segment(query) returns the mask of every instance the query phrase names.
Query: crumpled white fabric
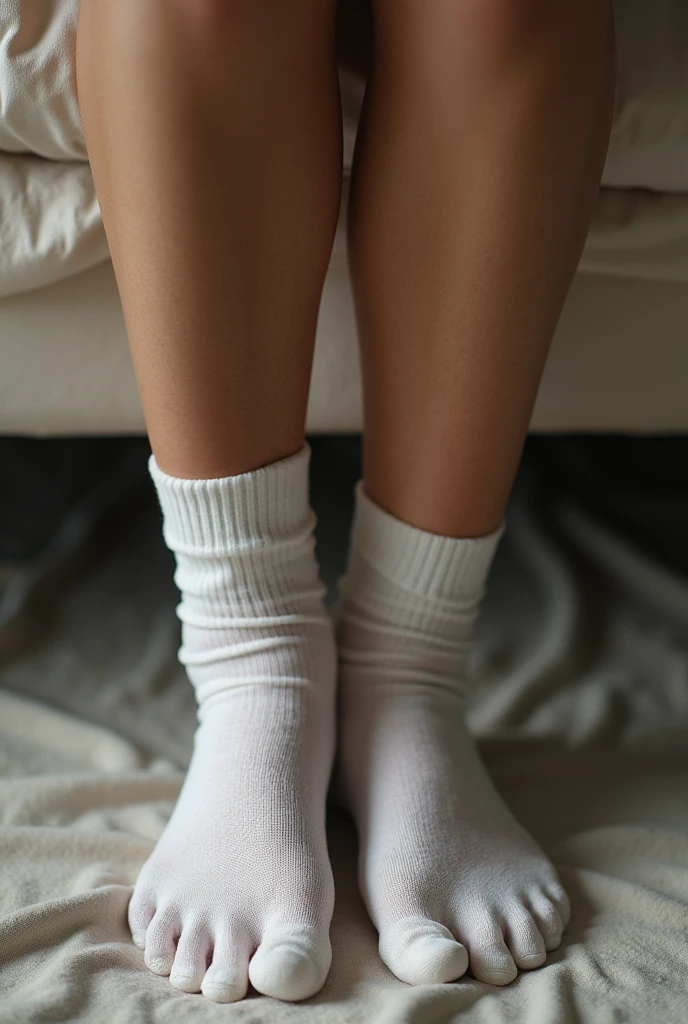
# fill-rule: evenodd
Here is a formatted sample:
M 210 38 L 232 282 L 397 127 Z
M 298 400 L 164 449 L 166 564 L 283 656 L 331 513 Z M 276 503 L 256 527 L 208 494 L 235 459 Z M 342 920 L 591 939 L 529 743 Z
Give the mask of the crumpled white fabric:
M 54 160 L 88 160 L 80 118 L 74 78 L 76 23 L 80 0 L 0 0 L 0 150 L 12 153 L 31 153 Z

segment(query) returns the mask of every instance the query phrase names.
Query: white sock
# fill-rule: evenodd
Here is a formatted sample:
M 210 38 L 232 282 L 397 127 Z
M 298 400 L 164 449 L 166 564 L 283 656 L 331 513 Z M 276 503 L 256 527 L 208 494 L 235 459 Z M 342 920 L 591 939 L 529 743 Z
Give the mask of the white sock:
M 357 823 L 360 845 L 359 874 L 364 898 L 378 931 L 381 957 L 398 978 L 412 984 L 455 980 L 469 968 L 477 979 L 501 985 L 512 980 L 520 968 L 541 966 L 547 949 L 556 949 L 569 915 L 568 902 L 551 863 L 508 811 L 489 779 L 462 719 L 466 659 L 487 576 L 504 524 L 485 537 L 461 539 L 429 533 L 398 520 L 369 499 L 359 481 L 347 572 L 339 582 L 341 598 L 337 611 L 340 700 L 339 786 Z
M 128 909 L 133 940 L 145 949 L 145 962 L 153 972 L 169 976 L 174 986 L 221 1002 L 243 998 L 249 979 L 259 992 L 289 1001 L 309 997 L 322 987 L 332 959 L 328 932 L 335 898 L 325 836 L 325 803 L 334 747 L 334 690 L 336 662 L 332 622 L 323 604 L 324 592 L 313 551 L 315 518 L 308 501 L 309 446 L 297 454 L 251 472 L 225 478 L 188 480 L 165 474 L 151 455 L 149 467 L 164 515 L 163 537 L 176 558 L 175 580 L 183 596 L 176 609 L 183 626 L 179 656 L 195 689 L 199 708 L 192 760 L 172 817 L 140 874 Z

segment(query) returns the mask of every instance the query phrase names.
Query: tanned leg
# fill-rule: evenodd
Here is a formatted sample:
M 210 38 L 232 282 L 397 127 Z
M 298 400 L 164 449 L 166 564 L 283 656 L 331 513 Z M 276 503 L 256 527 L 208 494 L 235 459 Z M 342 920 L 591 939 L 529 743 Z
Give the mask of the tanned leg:
M 152 451 L 150 467 L 163 511 L 165 540 L 176 555 L 183 642 L 179 654 L 199 699 L 199 721 L 191 764 L 172 817 L 138 877 L 129 906 L 129 924 L 149 968 L 179 988 L 222 1002 L 243 998 L 249 979 L 260 992 L 285 999 L 303 999 L 321 988 L 329 966 L 333 886 L 325 839 L 325 797 L 334 744 L 335 644 L 314 556 L 304 424 L 317 314 L 337 219 L 341 190 L 341 108 L 334 64 L 334 0 L 82 0 L 77 33 L 77 86 L 87 144 L 118 283 Z
M 341 782 L 359 829 L 361 886 L 388 966 L 405 981 L 447 981 L 470 969 L 477 978 L 499 984 L 511 981 L 519 968 L 537 967 L 559 943 L 570 909 L 553 866 L 511 815 L 492 786 L 462 721 L 466 656 L 548 349 L 585 240 L 608 145 L 614 98 L 615 61 L 612 4 L 598 0 L 374 0 L 374 58 L 355 155 L 350 208 L 349 243 L 361 345 L 365 409 L 363 473 L 338 625 L 341 699 Z

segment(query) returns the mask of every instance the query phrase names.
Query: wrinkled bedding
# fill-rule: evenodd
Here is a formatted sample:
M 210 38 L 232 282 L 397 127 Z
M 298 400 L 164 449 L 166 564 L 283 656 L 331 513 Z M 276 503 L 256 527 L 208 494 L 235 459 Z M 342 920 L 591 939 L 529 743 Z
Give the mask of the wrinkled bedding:
M 523 974 L 508 988 L 496 989 L 467 978 L 455 984 L 411 988 L 394 979 L 377 957 L 376 938 L 356 890 L 355 837 L 347 818 L 333 810 L 328 833 L 337 886 L 332 973 L 322 993 L 302 1005 L 289 1005 L 255 995 L 237 1005 L 219 1006 L 177 991 L 147 971 L 126 927 L 126 906 L 136 874 L 160 832 L 178 793 L 195 723 L 192 696 L 175 656 L 179 640 L 170 555 L 163 546 L 152 494 L 83 580 L 65 598 L 55 634 L 0 671 L 0 1020 L 5 1024 L 70 1021 L 116 1024 L 151 1022 L 317 1022 L 321 1024 L 617 1024 L 683 1024 L 688 1017 L 688 581 L 638 553 L 576 508 L 558 502 L 545 516 L 522 485 L 510 507 L 507 532 L 492 573 L 472 670 L 475 682 L 471 716 L 490 770 L 509 803 L 554 859 L 573 899 L 573 918 L 564 943 L 541 970 Z M 329 507 L 321 556 L 330 583 L 339 569 L 344 524 L 334 544 Z
M 108 249 L 88 165 L 74 82 L 74 49 L 78 0 L 0 0 L 0 296 L 9 295 L 44 286 L 108 260 Z M 606 189 L 625 190 L 621 204 L 602 195 L 581 267 L 595 272 L 688 281 L 688 78 L 688 7 L 683 0 L 615 0 L 619 65 L 615 119 L 602 183 Z M 363 79 L 343 61 L 340 73 L 345 129 L 345 166 L 349 169 L 364 87 Z

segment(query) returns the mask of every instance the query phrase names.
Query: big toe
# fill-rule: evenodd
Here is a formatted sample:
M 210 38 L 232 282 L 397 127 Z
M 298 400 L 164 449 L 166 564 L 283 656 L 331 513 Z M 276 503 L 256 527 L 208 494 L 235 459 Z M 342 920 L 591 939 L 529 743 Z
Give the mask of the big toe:
M 295 1001 L 306 999 L 318 992 L 325 982 L 331 961 L 331 948 L 329 939 L 310 927 L 282 928 L 266 934 L 249 964 L 249 978 L 254 988 L 262 994 L 284 1000 Z
M 458 979 L 466 972 L 469 960 L 467 952 L 447 928 L 438 922 L 421 917 L 408 917 L 380 930 L 379 950 L 381 958 L 389 968 L 400 980 L 413 985 L 450 982 Z

